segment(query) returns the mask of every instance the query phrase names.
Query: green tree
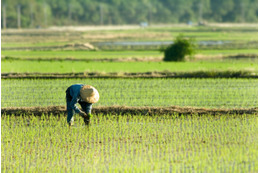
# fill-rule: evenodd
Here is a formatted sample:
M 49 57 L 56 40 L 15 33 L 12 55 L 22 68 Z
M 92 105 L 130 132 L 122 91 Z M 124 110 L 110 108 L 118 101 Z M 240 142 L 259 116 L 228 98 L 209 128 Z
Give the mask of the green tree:
M 25 28 L 30 27 L 56 25 L 99 25 L 100 23 L 107 24 L 137 24 L 144 21 L 152 23 L 173 23 L 195 21 L 205 20 L 211 22 L 258 22 L 258 0 L 175 0 L 133 0 L 129 1 L 125 0 L 56 0 L 2 0 L 2 10 L 5 6 L 6 16 L 6 22 L 7 28 L 17 28 L 18 19 L 17 10 L 17 6 L 19 5 L 21 13 L 20 17 L 21 27 Z M 3 12 L 2 14 L 2 28 L 3 26 Z
M 211 0 L 212 19 L 217 22 L 224 22 L 229 21 L 229 16 L 230 12 L 234 7 L 234 0 Z
M 232 11 L 231 15 L 232 17 L 230 21 L 239 22 L 255 22 L 257 21 L 257 17 L 256 13 L 258 9 L 257 4 L 257 0 L 234 0 L 234 9 Z
M 210 0 L 195 0 L 193 1 L 192 10 L 194 11 L 194 15 L 195 21 L 199 22 L 202 21 L 206 20 L 210 20 L 210 16 L 209 18 L 211 12 L 210 5 Z
M 185 61 L 185 56 L 190 56 L 194 54 L 195 50 L 195 44 L 193 39 L 187 39 L 182 35 L 180 35 L 176 37 L 173 44 L 167 47 L 164 51 L 164 61 Z

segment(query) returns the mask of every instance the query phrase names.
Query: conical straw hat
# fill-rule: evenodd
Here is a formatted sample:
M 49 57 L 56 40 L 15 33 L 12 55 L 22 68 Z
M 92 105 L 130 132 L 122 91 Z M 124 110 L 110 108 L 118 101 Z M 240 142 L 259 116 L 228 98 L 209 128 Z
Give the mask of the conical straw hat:
M 80 92 L 80 96 L 82 100 L 87 102 L 90 103 L 94 103 L 98 102 L 99 98 L 99 94 L 97 90 L 92 86 L 88 85 L 84 85 L 81 89 Z

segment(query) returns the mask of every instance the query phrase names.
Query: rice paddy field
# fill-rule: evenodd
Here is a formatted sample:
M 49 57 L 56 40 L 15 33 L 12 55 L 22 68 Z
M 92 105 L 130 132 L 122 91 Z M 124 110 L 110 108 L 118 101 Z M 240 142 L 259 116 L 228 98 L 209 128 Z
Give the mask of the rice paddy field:
M 187 27 L 182 26 L 152 26 L 144 29 L 140 28 L 117 30 L 110 29 L 104 30 L 91 30 L 84 27 L 79 30 L 67 29 L 58 29 L 2 30 L 1 74 L 1 172 L 7 172 L 258 172 L 258 113 L 254 111 L 242 112 L 247 109 L 258 110 L 258 69 L 257 26 L 238 26 L 224 27 L 216 25 Z M 85 126 L 80 116 L 76 114 L 74 126 L 69 128 L 66 122 L 66 114 L 55 111 L 47 114 L 40 111 L 45 108 L 50 110 L 60 107 L 65 109 L 65 89 L 75 83 L 89 84 L 96 87 L 100 95 L 100 101 L 93 105 L 93 112 L 99 108 L 107 108 L 106 112 L 92 113 L 91 126 Z M 185 62 L 163 62 L 162 45 L 154 45 L 157 41 L 168 42 L 179 34 L 194 38 L 198 41 L 210 43 L 205 45 L 199 45 L 193 58 Z M 139 113 L 135 114 L 125 109 L 118 109 L 116 113 L 111 110 L 124 107 L 141 110 L 157 109 L 156 114 Z M 163 113 L 168 107 L 175 107 L 188 110 L 184 115 L 176 109 L 168 110 L 167 114 Z M 133 43 L 138 45 L 115 45 L 115 43 Z M 23 109 L 36 111 L 35 115 L 29 111 L 26 113 L 19 111 Z M 140 45 L 142 41 L 153 45 Z M 202 113 L 195 112 L 200 109 L 207 110 Z M 16 110 L 11 113 L 6 111 L 8 109 Z M 77 77 L 77 73 L 84 74 Z
M 1 168 L 2 172 L 111 172 L 257 172 L 258 168 L 257 157 L 258 148 L 257 143 L 258 139 L 257 130 L 257 117 L 252 115 L 210 116 L 212 115 L 186 117 L 166 116 L 157 116 L 153 117 L 145 116 L 118 116 L 110 115 L 96 116 L 96 115 L 91 118 L 92 123 L 89 128 L 85 128 L 81 119 L 77 120 L 74 128 L 70 129 L 64 124 L 65 117 L 41 117 L 41 118 L 26 116 L 17 117 L 9 116 L 4 116 L 1 121 L 2 125 L 2 147 Z
M 150 72 L 154 71 L 183 72 L 192 72 L 203 71 L 207 72 L 214 71 L 243 71 L 258 74 L 258 64 L 253 60 L 240 60 L 234 61 L 230 60 L 216 61 L 207 61 L 185 62 L 108 62 L 78 61 L 26 61 L 20 60 L 14 61 L 10 60 L 2 60 L 2 72 L 5 73 L 17 72 L 22 73 L 37 73 L 35 72 L 44 73 L 66 73 L 89 72 L 98 72 L 107 73 L 112 72 L 116 73 L 125 72 Z
M 258 87 L 257 79 L 2 79 L 2 99 L 1 103 L 2 107 L 29 107 L 40 106 L 65 105 L 65 91 L 71 84 L 80 83 L 87 83 L 96 86 L 100 94 L 100 99 L 96 106 L 112 106 L 116 105 L 125 106 L 169 106 L 173 105 L 180 106 L 189 106 L 211 108 L 238 108 L 257 107 Z

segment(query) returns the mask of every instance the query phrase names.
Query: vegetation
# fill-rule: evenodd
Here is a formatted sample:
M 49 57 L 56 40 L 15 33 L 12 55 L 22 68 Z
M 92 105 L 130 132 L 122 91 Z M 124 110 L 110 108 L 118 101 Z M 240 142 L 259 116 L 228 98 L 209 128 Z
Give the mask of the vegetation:
M 85 30 L 85 28 L 76 32 L 68 30 L 64 31 L 43 29 L 39 30 L 20 30 L 19 32 L 12 30 L 2 30 L 1 39 L 2 40 L 1 44 L 2 50 L 52 50 L 61 49 L 65 50 L 70 49 L 78 50 L 80 49 L 69 45 L 78 44 L 84 44 L 87 42 L 102 50 L 108 50 L 110 51 L 114 49 L 123 51 L 136 49 L 141 50 L 159 50 L 161 45 L 149 46 L 136 46 L 112 45 L 101 46 L 99 43 L 109 42 L 132 41 L 140 42 L 141 41 L 172 41 L 172 37 L 177 37 L 181 32 L 188 38 L 194 38 L 197 42 L 204 41 L 227 42 L 227 44 L 220 44 L 211 46 L 209 45 L 198 45 L 198 49 L 218 50 L 237 49 L 253 49 L 257 50 L 258 46 L 258 30 L 257 25 L 251 26 L 239 26 L 222 27 L 217 25 L 215 26 L 199 27 L 195 26 L 191 27 L 183 26 L 168 26 L 164 27 L 154 26 L 145 29 L 139 28 L 131 29 L 131 28 L 118 31 L 117 29 L 105 30 L 98 28 L 94 30 Z
M 197 71 L 212 72 L 216 71 L 218 72 L 229 71 L 230 73 L 239 71 L 246 72 L 252 72 L 257 74 L 258 69 L 258 65 L 256 60 L 248 61 L 250 60 L 227 60 L 219 61 L 215 60 L 211 61 L 182 62 L 173 62 L 169 63 L 163 62 L 109 62 L 75 61 L 41 61 L 9 60 L 2 60 L 2 65 L 1 69 L 2 73 L 8 73 L 13 72 L 22 73 L 26 72 L 31 73 L 35 72 L 44 73 L 66 73 L 89 72 L 96 72 L 105 73 L 114 72 L 118 73 L 129 72 L 151 72 L 155 71 L 162 72 L 199 72 Z
M 90 60 L 109 59 L 113 60 L 114 59 L 122 59 L 120 60 L 129 59 L 136 59 L 143 60 L 147 59 L 152 58 L 158 59 L 163 58 L 163 53 L 157 50 L 145 51 L 136 51 L 132 50 L 126 51 L 122 50 L 120 51 L 85 51 L 83 50 L 79 51 L 71 50 L 62 50 L 52 51 L 48 50 L 44 51 L 37 51 L 23 50 L 19 51 L 15 50 L 2 50 L 1 52 L 2 58 L 6 58 L 12 60 L 17 59 L 36 59 L 34 60 L 40 59 L 53 60 L 53 61 L 57 60 L 72 59 Z M 221 49 L 217 50 L 217 49 L 213 50 L 209 49 L 210 50 L 197 50 L 196 53 L 198 54 L 193 56 L 203 56 L 207 59 L 218 59 L 213 56 L 219 57 L 217 56 L 233 56 L 241 54 L 243 55 L 249 54 L 253 54 L 257 55 L 258 51 L 257 49 L 229 49 L 225 50 Z
M 4 172 L 51 172 L 84 172 L 87 170 L 93 172 L 203 172 L 257 172 L 258 168 L 258 138 L 257 134 L 258 126 L 258 117 L 254 115 L 246 115 L 212 116 L 213 115 L 180 117 L 174 116 L 126 116 L 100 115 L 94 115 L 91 120 L 92 125 L 88 128 L 84 127 L 82 119 L 78 116 L 76 116 L 75 126 L 68 130 L 66 127 L 66 120 L 64 116 L 58 117 L 52 116 L 48 117 L 44 116 L 40 118 L 28 115 L 17 117 L 8 115 L 1 117 L 1 170 Z
M 93 172 L 258 172 L 258 149 L 257 142 L 258 70 L 257 57 L 258 47 L 257 26 L 253 25 L 249 26 L 230 27 L 208 26 L 187 27 L 173 26 L 118 30 L 102 30 L 62 31 L 48 29 L 8 30 L 2 31 L 2 39 L 1 122 L 1 172 L 84 172 L 88 171 Z M 102 1 L 76 0 L 69 1 L 45 0 L 45 18 L 37 15 L 43 14 L 41 7 L 43 0 L 30 0 L 32 11 L 28 10 L 28 0 L 24 0 L 20 2 L 22 15 L 22 27 L 29 27 L 28 13 L 33 14 L 30 27 L 34 27 L 44 21 L 45 25 L 53 24 L 62 25 L 67 22 L 66 15 L 73 21 L 66 24 L 94 24 L 99 20 L 96 7 Z M 154 62 L 162 59 L 163 54 L 159 52 L 159 46 L 149 47 L 117 46 L 100 47 L 91 51 L 83 45 L 89 43 L 97 47 L 98 43 L 124 41 L 167 41 L 181 32 L 190 38 L 202 41 L 219 41 L 220 45 L 199 45 L 195 60 L 186 62 Z M 86 128 L 79 116 L 75 115 L 75 127 L 67 129 L 65 113 L 65 89 L 74 83 L 83 83 L 95 86 L 100 94 L 100 101 L 94 105 L 91 127 Z M 236 12 L 246 21 L 250 21 L 257 8 L 255 1 L 225 0 L 226 1 L 203 0 L 203 19 L 205 14 L 214 21 L 229 21 L 238 20 Z M 187 11 L 190 6 L 200 2 L 196 1 L 154 1 L 140 1 L 140 3 L 154 3 L 157 9 L 166 9 L 162 11 L 156 11 L 156 20 L 152 10 L 149 16 L 153 18 L 148 22 L 183 21 L 190 20 L 194 14 Z M 112 10 L 111 23 L 135 23 L 146 19 L 143 15 L 147 8 L 140 6 L 141 12 L 135 9 L 137 1 L 109 0 L 102 3 L 103 15 L 107 7 Z M 2 8 L 7 7 L 8 27 L 16 27 L 16 5 L 18 1 L 2 1 Z M 155 78 L 140 78 L 139 73 L 157 76 Z M 115 17 L 119 6 L 128 16 L 122 14 Z M 170 73 L 174 75 L 183 74 L 185 78 L 171 78 Z M 102 24 L 110 24 L 105 16 Z M 242 9 L 249 4 L 254 4 L 252 8 Z M 126 72 L 133 75 L 124 79 Z M 77 12 L 70 11 L 78 5 Z M 114 78 L 106 76 L 110 72 Z M 12 78 L 19 76 L 23 79 Z M 46 75 L 39 79 L 39 75 Z M 112 5 L 105 6 L 108 2 Z M 222 40 L 228 43 L 222 44 Z
M 129 79 L 100 79 L 83 78 L 79 79 L 2 79 L 1 84 L 1 107 L 27 107 L 42 106 L 65 105 L 65 89 L 72 84 L 79 83 L 94 85 L 98 90 L 101 97 L 99 102 L 94 105 L 96 106 L 110 106 L 114 105 L 129 106 L 187 106 L 211 108 L 246 108 L 257 107 L 258 103 L 258 79 L 174 79 L 165 79 L 161 78 L 151 79 L 135 79 L 137 78 Z
M 178 35 L 180 36 L 177 36 L 174 42 L 174 43 L 167 47 L 164 51 L 164 61 L 185 61 L 185 56 L 190 56 L 194 54 L 195 50 L 195 45 L 194 40 L 185 38 L 183 35 Z
M 149 57 L 153 58 L 158 57 L 162 57 L 162 53 L 158 51 L 150 50 L 152 51 L 135 51 L 131 50 L 127 51 L 122 50 L 120 51 L 93 51 L 83 50 L 79 51 L 69 50 L 61 50 L 53 51 L 49 50 L 45 51 L 25 51 L 8 50 L 0 52 L 2 53 L 2 57 L 16 58 L 27 59 L 25 58 L 40 59 L 50 59 L 54 60 L 56 59 L 60 60 L 68 58 L 71 59 L 93 60 L 104 59 L 108 59 L 139 58 L 145 58 Z
M 138 24 L 141 22 L 156 23 L 186 23 L 190 21 L 197 22 L 209 21 L 210 22 L 257 22 L 258 9 L 257 6 L 258 0 L 199 0 L 190 0 L 186 1 L 172 0 L 165 0 L 161 1 L 157 0 L 148 1 L 144 0 L 133 0 L 129 1 L 121 0 L 109 0 L 105 1 L 101 0 L 97 1 L 85 0 L 62 1 L 58 0 L 25 0 L 21 1 L 17 0 L 7 1 L 9 0 L 2 0 L 2 12 L 5 7 L 6 15 L 6 26 L 9 28 L 17 27 L 17 12 L 19 7 L 21 14 L 21 22 L 20 26 L 24 28 L 31 27 L 44 27 L 54 25 L 87 25 Z M 1 24 L 3 28 L 3 16 Z

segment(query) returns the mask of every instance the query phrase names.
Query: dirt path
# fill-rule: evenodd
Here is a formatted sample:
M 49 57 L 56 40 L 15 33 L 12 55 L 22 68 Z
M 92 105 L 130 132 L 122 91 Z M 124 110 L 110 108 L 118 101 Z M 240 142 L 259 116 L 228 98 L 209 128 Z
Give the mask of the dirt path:
M 92 112 L 94 114 L 100 114 L 123 115 L 163 115 L 167 114 L 172 115 L 170 114 L 185 115 L 197 115 L 195 114 L 202 115 L 206 114 L 217 115 L 228 115 L 235 114 L 239 115 L 244 114 L 253 114 L 258 115 L 258 107 L 254 108 L 236 109 L 238 108 L 232 109 L 214 109 L 190 107 L 180 107 L 176 106 L 166 107 L 137 107 L 117 106 L 111 106 L 107 107 L 93 107 Z M 14 108 L 16 107 L 8 108 L 1 108 L 1 114 L 4 115 L 13 115 L 17 116 L 26 115 L 30 115 L 32 114 L 36 116 L 41 116 L 42 114 L 47 115 L 64 115 L 66 114 L 66 110 L 65 106 L 50 106 L 48 107 L 20 107 Z
M 205 71 L 185 72 L 170 72 L 166 71 L 160 72 L 155 71 L 153 72 L 133 72 L 129 73 L 125 72 L 114 72 L 108 73 L 90 72 L 68 73 L 2 73 L 1 76 L 2 79 L 48 79 L 69 78 L 258 78 L 258 74 L 254 72 L 248 71 Z

